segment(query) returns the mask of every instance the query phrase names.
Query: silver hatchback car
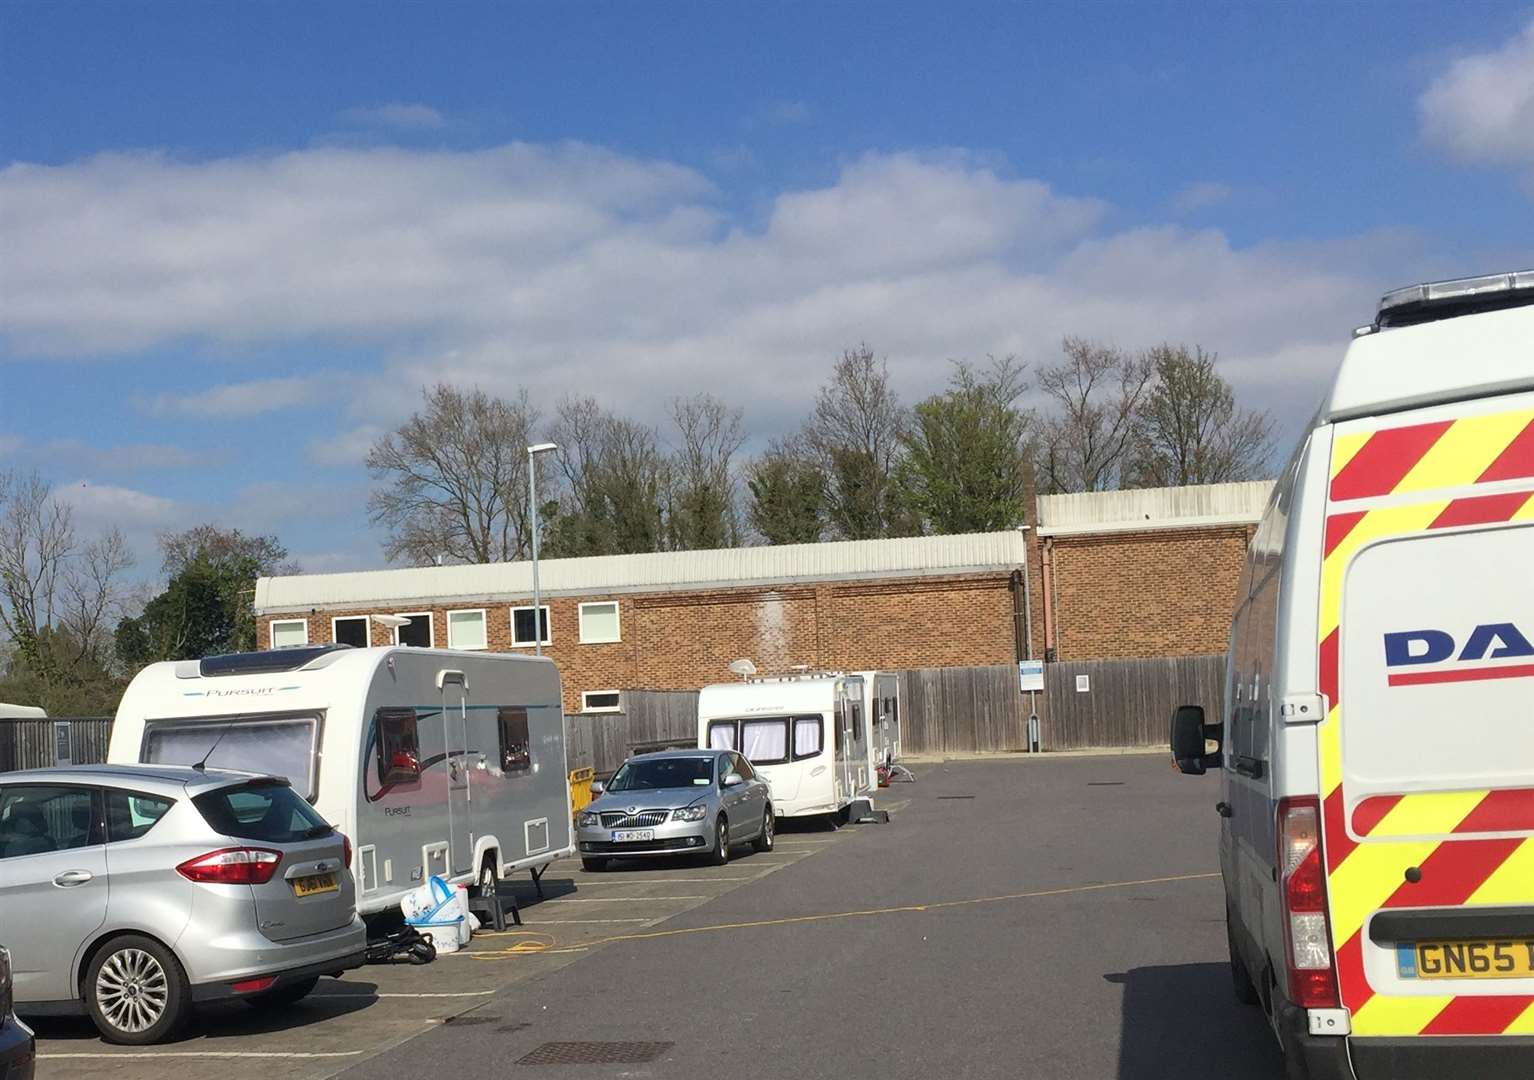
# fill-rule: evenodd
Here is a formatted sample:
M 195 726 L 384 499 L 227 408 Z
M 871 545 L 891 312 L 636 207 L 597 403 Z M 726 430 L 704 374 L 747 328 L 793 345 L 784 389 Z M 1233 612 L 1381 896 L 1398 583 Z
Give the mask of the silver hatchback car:
M 728 862 L 732 845 L 749 842 L 761 853 L 773 849 L 775 819 L 768 785 L 740 753 L 710 749 L 664 751 L 632 757 L 616 771 L 605 789 L 593 784 L 597 798 L 577 816 L 579 850 L 585 870 L 602 870 L 612 857 L 625 857 L 706 854 L 716 866 Z
M 12 961 L 16 1011 L 24 1015 L 88 1014 L 107 1041 L 143 1045 L 173 1036 L 195 1003 L 241 998 L 258 1005 L 286 1005 L 306 995 L 323 975 L 336 975 L 365 961 L 366 929 L 356 913 L 349 844 L 280 778 L 184 767 L 103 765 L 0 774 L 0 909 Z

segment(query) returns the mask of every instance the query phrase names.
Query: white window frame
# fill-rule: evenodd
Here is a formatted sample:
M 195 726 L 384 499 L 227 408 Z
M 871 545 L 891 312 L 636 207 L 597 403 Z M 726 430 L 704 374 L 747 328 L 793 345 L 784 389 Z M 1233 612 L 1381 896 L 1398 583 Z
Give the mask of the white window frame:
M 290 626 L 294 624 L 301 624 L 304 628 L 304 640 L 301 645 L 309 644 L 308 620 L 304 618 L 290 618 L 286 619 L 272 619 L 269 623 L 269 646 L 274 649 L 278 647 L 276 643 L 277 630 L 278 626 Z
M 394 613 L 397 617 L 413 619 L 425 616 L 428 620 L 429 636 L 428 648 L 435 648 L 435 634 L 434 613 L 430 611 L 420 611 L 418 612 L 398 612 Z M 399 631 L 402 627 L 391 627 L 391 634 L 393 645 L 399 646 Z
M 447 641 L 447 648 L 463 651 L 486 651 L 489 647 L 487 609 L 482 608 L 476 609 L 453 609 L 445 612 L 445 618 Z M 460 646 L 453 644 L 452 633 L 453 622 L 451 617 L 455 614 L 469 614 L 476 613 L 480 616 L 483 644 L 472 646 Z
M 621 624 L 621 606 L 617 600 L 585 602 L 578 604 L 579 642 L 585 644 L 618 643 L 622 641 Z M 611 607 L 617 624 L 617 631 L 614 637 L 587 637 L 585 631 L 584 620 L 586 609 L 593 607 Z
M 521 605 L 513 606 L 508 609 L 508 623 L 512 648 L 534 648 L 536 644 L 546 647 L 552 645 L 552 616 L 551 605 L 546 603 L 540 605 L 545 615 L 541 620 L 535 619 L 535 634 L 540 622 L 545 626 L 548 635 L 542 642 L 526 641 L 518 641 L 516 634 L 516 627 L 515 616 L 518 611 L 533 611 L 533 605 Z
M 364 622 L 365 630 L 365 641 L 371 646 L 371 631 L 372 621 L 370 617 L 365 615 L 351 615 L 347 616 L 332 616 L 331 621 L 331 643 L 338 643 L 337 625 L 339 621 L 351 621 L 360 620 Z
M 582 691 L 582 713 L 612 713 L 621 712 L 623 707 L 621 691 L 617 690 Z M 617 695 L 618 699 L 617 704 L 610 706 L 589 706 L 589 698 L 593 695 L 609 695 L 607 694 Z

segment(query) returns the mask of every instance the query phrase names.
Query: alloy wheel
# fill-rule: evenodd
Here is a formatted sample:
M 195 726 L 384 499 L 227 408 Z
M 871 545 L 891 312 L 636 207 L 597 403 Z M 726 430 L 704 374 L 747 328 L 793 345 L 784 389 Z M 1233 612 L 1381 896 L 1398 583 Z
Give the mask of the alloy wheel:
M 102 965 L 96 979 L 95 994 L 101 1013 L 115 1027 L 127 1033 L 140 1033 L 154 1026 L 164 1016 L 169 994 L 168 978 L 160 963 L 149 953 L 139 949 L 127 948 L 115 952 Z

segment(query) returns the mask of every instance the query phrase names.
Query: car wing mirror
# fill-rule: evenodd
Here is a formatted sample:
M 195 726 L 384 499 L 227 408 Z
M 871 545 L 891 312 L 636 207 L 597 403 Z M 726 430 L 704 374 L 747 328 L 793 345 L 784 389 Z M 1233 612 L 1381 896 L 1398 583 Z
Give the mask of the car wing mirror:
M 740 773 L 732 772 L 725 776 L 723 783 L 725 787 L 730 787 L 737 786 L 745 782 Z
M 591 796 L 596 797 L 602 795 L 606 790 L 603 782 L 593 780 L 590 785 Z
M 1221 744 L 1223 735 L 1223 724 L 1206 724 L 1204 708 L 1196 705 L 1182 705 L 1174 712 L 1170 726 L 1170 747 L 1174 763 L 1181 772 L 1192 775 L 1203 775 L 1208 768 L 1218 768 L 1222 762 Z

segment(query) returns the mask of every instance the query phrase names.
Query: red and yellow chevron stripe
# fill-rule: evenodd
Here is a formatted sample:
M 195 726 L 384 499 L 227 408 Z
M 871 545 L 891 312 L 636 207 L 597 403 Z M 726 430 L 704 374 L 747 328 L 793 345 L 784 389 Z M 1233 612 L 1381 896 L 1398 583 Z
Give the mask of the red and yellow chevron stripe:
M 1343 1004 L 1351 1010 L 1355 1036 L 1534 1034 L 1534 996 L 1508 994 L 1399 996 L 1377 994 L 1365 976 L 1362 932 L 1369 915 L 1382 907 L 1534 904 L 1534 813 L 1534 789 L 1456 791 L 1370 797 L 1352 809 L 1353 832 L 1370 840 L 1360 845 L 1349 833 L 1342 775 L 1338 656 L 1343 577 L 1349 561 L 1363 546 L 1380 539 L 1445 528 L 1499 522 L 1534 521 L 1534 489 L 1473 494 L 1475 486 L 1534 479 L 1534 408 L 1333 436 L 1329 491 L 1332 506 L 1325 527 L 1318 651 L 1320 689 L 1329 702 L 1329 713 L 1319 728 L 1323 829 L 1334 941 Z M 1414 886 L 1404 883 L 1405 868 L 1422 867 L 1422 880 Z

